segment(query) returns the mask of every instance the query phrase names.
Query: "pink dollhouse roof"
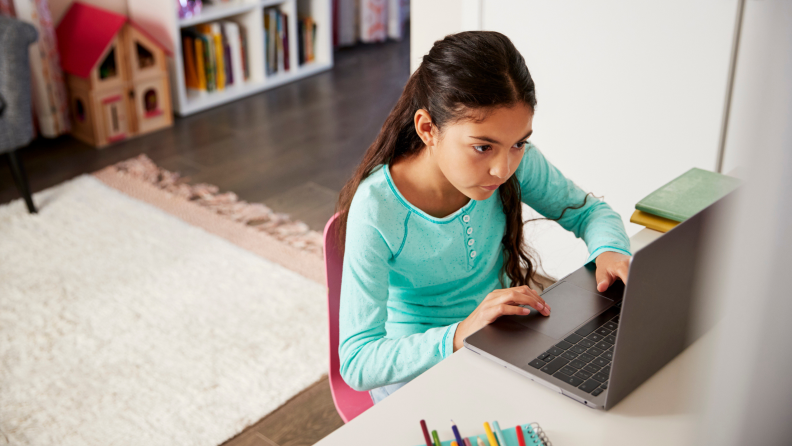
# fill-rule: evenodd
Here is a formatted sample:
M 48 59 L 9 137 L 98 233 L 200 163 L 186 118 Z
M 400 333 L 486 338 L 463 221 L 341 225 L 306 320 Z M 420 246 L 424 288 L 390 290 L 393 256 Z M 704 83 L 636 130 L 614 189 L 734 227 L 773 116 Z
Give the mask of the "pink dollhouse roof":
M 109 43 L 127 21 L 128 17 L 116 13 L 79 2 L 74 2 L 57 27 L 56 32 L 62 68 L 67 72 L 81 77 L 88 78 L 91 70 L 96 64 Z M 164 49 L 159 43 L 143 30 L 131 23 L 138 30 L 159 46 Z

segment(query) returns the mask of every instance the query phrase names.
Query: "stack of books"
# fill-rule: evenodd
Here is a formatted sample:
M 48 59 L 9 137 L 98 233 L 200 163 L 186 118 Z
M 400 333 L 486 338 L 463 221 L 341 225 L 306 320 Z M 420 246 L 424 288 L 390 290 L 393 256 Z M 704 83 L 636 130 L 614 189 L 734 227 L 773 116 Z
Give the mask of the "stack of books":
M 271 75 L 281 72 L 288 71 L 290 67 L 290 63 L 288 15 L 280 10 L 277 6 L 264 9 L 264 38 L 265 58 L 266 74 Z
M 226 89 L 224 88 L 242 86 L 250 76 L 249 64 L 247 54 L 247 34 L 244 27 L 233 21 L 220 21 L 193 26 L 182 31 L 182 45 L 186 87 L 201 92 L 211 92 Z
M 635 205 L 636 211 L 632 214 L 630 221 L 661 232 L 666 232 L 737 188 L 741 184 L 739 179 L 725 175 L 697 168 L 693 168 L 650 194 Z

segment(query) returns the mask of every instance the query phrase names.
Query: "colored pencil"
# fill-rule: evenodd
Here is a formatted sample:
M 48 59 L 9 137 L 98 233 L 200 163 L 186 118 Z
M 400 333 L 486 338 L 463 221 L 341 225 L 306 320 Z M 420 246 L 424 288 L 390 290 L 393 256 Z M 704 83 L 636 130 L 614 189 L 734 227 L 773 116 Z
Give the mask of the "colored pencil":
M 526 446 L 524 436 L 522 431 L 522 427 L 518 425 L 515 428 L 518 441 L 518 446 Z
M 486 445 L 485 445 L 484 441 L 479 437 L 477 437 L 477 439 L 478 445 L 476 446 L 488 446 Z
M 498 421 L 493 421 L 493 424 L 494 432 L 498 441 L 500 445 L 505 446 L 506 446 L 505 437 L 504 439 L 503 434 L 500 428 Z
M 436 430 L 433 430 L 432 433 L 433 439 L 434 437 L 434 446 L 442 446 L 442 444 L 440 440 Z
M 464 441 L 463 441 L 458 429 L 457 425 L 455 424 L 453 420 L 451 420 L 453 433 L 456 439 L 457 444 L 460 446 L 464 446 Z
M 427 446 L 433 446 L 431 438 L 429 433 L 427 427 L 425 420 L 421 419 L 423 420 L 420 420 L 420 423 L 425 440 Z
M 484 422 L 484 426 L 488 441 L 490 444 L 490 446 L 499 446 L 499 444 L 496 439 L 492 431 L 488 422 Z
M 465 438 L 464 440 L 465 444 L 465 446 L 473 446 L 469 438 Z

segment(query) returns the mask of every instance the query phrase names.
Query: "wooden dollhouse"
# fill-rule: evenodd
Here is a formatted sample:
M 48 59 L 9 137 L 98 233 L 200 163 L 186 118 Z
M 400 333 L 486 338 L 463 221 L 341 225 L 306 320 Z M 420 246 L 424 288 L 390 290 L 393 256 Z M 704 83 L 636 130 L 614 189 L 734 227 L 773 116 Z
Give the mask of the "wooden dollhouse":
M 62 68 L 66 72 L 73 136 L 98 148 L 137 135 L 171 126 L 173 121 L 170 94 L 164 48 L 144 31 L 129 21 L 125 16 L 79 2 L 74 2 L 56 29 Z

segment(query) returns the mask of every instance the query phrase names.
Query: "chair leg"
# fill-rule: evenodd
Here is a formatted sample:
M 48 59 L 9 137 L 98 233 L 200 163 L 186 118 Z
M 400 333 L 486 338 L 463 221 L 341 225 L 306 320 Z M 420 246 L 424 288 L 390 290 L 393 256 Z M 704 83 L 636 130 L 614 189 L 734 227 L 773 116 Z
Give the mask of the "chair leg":
M 9 163 L 11 168 L 12 174 L 18 190 L 25 200 L 29 213 L 34 214 L 38 212 L 33 202 L 26 174 L 22 165 L 17 158 L 14 150 L 8 152 Z

